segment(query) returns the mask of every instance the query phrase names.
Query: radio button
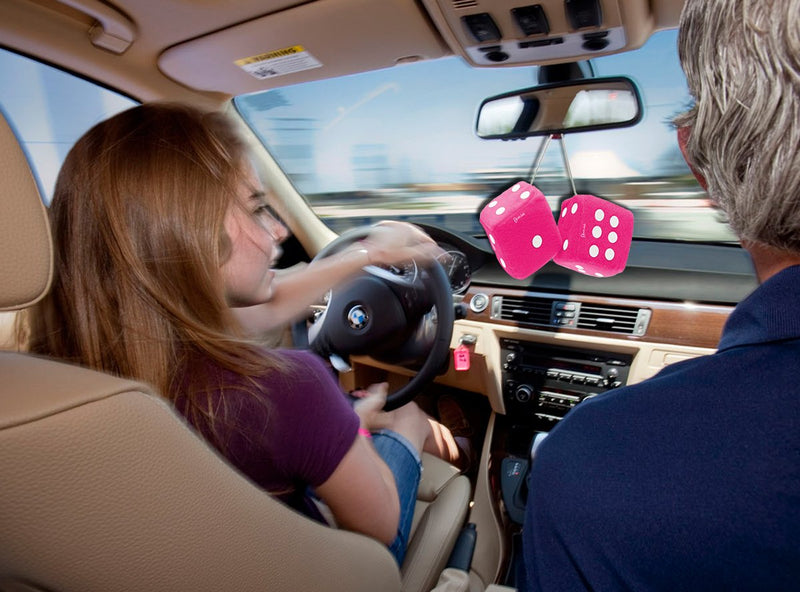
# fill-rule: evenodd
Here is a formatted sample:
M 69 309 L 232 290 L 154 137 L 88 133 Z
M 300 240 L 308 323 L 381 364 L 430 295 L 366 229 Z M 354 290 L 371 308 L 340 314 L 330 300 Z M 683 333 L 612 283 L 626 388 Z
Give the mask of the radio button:
M 556 416 L 544 413 L 536 413 L 535 415 L 539 418 L 548 421 L 555 422 L 553 423 L 558 422 L 561 418 L 560 416 Z
M 573 375 L 569 373 L 559 373 L 558 378 L 559 380 L 568 382 L 572 381 Z

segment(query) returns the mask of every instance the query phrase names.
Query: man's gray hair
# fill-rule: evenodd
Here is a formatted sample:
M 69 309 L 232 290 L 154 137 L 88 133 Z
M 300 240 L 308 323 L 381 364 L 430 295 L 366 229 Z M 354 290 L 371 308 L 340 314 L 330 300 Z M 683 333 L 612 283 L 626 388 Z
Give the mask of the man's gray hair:
M 678 39 L 679 55 L 695 103 L 691 110 L 675 119 L 677 126 L 692 126 L 687 152 L 691 165 L 706 178 L 710 196 L 727 214 L 733 229 L 741 239 L 760 242 L 777 248 L 800 252 L 800 0 L 687 0 L 682 14 Z

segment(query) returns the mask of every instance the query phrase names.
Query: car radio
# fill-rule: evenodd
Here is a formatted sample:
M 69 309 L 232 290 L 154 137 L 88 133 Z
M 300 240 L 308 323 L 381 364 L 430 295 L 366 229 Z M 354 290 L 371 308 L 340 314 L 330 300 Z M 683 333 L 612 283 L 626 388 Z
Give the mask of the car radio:
M 511 339 L 501 339 L 503 394 L 507 412 L 519 418 L 520 414 L 528 415 L 542 432 L 549 430 L 573 408 L 583 401 L 606 391 L 626 384 L 632 359 L 631 355 L 556 347 Z

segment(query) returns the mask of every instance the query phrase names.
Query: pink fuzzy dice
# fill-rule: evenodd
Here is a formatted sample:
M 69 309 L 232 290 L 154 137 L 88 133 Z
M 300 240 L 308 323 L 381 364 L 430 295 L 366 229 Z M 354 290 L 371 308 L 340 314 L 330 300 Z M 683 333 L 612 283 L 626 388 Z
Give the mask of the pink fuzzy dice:
M 623 271 L 627 262 L 633 231 L 633 214 L 625 208 L 591 195 L 576 195 L 562 203 L 558 226 L 562 241 L 562 246 L 554 258 L 554 262 L 564 267 L 595 277 L 610 277 Z
M 480 215 L 480 223 L 486 231 L 492 247 L 502 267 L 513 277 L 519 279 L 526 278 L 549 261 L 561 246 L 561 239 L 550 206 L 541 191 L 525 182 L 518 182 L 498 196 L 483 208 Z

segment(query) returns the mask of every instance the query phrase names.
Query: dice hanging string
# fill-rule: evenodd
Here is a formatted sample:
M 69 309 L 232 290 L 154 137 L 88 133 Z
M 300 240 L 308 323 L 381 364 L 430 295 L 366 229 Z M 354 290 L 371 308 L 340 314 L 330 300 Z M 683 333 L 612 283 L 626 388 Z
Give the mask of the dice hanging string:
M 545 153 L 553 136 L 549 135 L 543 138 L 529 173 L 530 179 L 529 184 L 533 185 L 537 174 Z
M 566 172 L 570 182 L 572 190 L 573 195 L 577 195 L 576 189 L 573 176 L 571 170 L 569 159 L 566 148 L 564 135 L 560 133 L 559 137 L 561 150 Z

